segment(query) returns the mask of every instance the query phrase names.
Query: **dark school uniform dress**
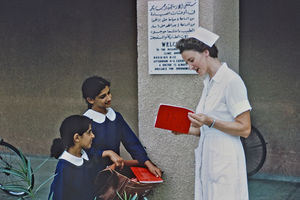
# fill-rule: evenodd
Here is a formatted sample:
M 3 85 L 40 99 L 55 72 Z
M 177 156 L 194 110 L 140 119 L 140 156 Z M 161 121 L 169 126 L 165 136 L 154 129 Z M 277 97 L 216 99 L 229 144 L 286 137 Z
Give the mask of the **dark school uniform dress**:
M 52 182 L 48 199 L 52 196 L 52 200 L 94 200 L 94 179 L 97 173 L 93 169 L 93 167 L 88 159 L 87 155 L 83 150 L 83 156 L 80 158 L 76 157 L 65 151 L 59 159 L 56 168 L 55 174 L 58 174 L 54 178 L 53 182 Z
M 138 160 L 140 164 L 142 164 L 149 159 L 145 150 L 141 143 L 129 126 L 123 118 L 121 114 L 115 111 L 111 108 L 106 109 L 108 111 L 106 115 L 90 109 L 83 114 L 93 120 L 92 126 L 92 130 L 95 136 L 93 140 L 92 146 L 87 152 L 90 158 L 95 157 L 102 158 L 103 151 L 107 150 L 111 150 L 120 155 L 120 147 L 121 141 L 124 146 L 133 159 Z M 98 167 L 103 169 L 112 163 L 109 158 L 105 158 L 99 163 Z

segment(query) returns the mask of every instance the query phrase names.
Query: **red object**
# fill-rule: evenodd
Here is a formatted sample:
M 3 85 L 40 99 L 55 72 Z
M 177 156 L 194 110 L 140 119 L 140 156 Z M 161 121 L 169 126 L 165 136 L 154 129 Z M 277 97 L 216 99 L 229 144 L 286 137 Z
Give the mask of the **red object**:
M 141 167 L 130 167 L 135 176 L 136 176 L 137 180 L 141 183 L 162 183 L 163 181 L 164 180 L 160 177 L 157 177 L 150 172 L 147 168 Z
M 155 123 L 155 127 L 169 130 L 182 133 L 188 133 L 190 126 L 190 121 L 188 118 L 188 113 L 190 112 L 194 112 L 186 108 L 171 105 L 161 104 L 159 108 Z

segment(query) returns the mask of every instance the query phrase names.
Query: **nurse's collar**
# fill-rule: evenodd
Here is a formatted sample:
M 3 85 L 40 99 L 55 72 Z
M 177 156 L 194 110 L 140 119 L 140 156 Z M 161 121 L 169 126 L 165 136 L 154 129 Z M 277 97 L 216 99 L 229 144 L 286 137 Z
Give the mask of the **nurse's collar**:
M 210 77 L 209 76 L 207 77 L 206 78 L 208 82 L 212 80 L 218 83 L 221 82 L 222 78 L 223 80 L 224 74 L 224 69 L 225 71 L 227 67 L 228 68 L 227 64 L 224 62 L 213 77 L 210 79 L 209 79 Z

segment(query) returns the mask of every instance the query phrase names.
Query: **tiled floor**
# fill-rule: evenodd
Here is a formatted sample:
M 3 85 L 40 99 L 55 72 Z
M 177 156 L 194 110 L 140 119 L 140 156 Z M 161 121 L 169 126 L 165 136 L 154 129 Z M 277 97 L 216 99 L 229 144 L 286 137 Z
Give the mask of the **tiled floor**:
M 271 180 L 271 178 L 267 176 L 255 176 L 249 179 L 249 190 L 250 200 L 300 200 L 300 182 L 298 177 L 291 181 L 279 181 L 275 180 Z M 54 159 L 50 159 L 41 167 L 39 171 L 35 172 L 39 175 L 35 176 L 40 178 L 35 180 L 35 186 L 39 186 L 43 182 L 53 173 L 57 162 L 58 161 Z M 52 181 L 50 183 L 46 184 L 38 193 L 37 199 L 46 200 L 48 195 L 50 184 Z M 31 157 L 30 159 L 33 167 L 38 166 L 46 158 L 40 157 Z M 0 190 L 0 200 L 17 200 L 19 197 L 13 197 L 6 194 Z
M 249 182 L 249 192 L 250 200 L 300 200 L 300 183 L 290 182 L 276 181 L 272 180 L 254 179 L 250 179 Z

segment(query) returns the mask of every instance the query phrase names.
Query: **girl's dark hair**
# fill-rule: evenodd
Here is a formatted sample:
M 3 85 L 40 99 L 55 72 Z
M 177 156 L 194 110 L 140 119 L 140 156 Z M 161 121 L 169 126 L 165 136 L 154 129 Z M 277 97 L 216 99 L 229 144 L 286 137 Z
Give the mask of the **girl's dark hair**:
M 82 87 L 82 95 L 86 102 L 87 102 L 88 106 L 89 109 L 90 107 L 91 109 L 92 105 L 88 103 L 87 98 L 95 99 L 96 96 L 100 94 L 100 93 L 106 86 L 110 87 L 110 82 L 101 77 L 97 76 L 93 76 L 88 78 L 83 82 Z
M 50 152 L 50 156 L 58 159 L 61 154 L 62 154 L 64 150 L 66 150 L 71 147 L 75 145 L 74 144 L 73 136 L 77 133 L 81 136 L 88 130 L 89 126 L 92 122 L 88 117 L 79 115 L 72 115 L 63 120 L 63 121 L 60 127 L 60 136 L 62 137 L 54 139 L 51 148 Z
M 200 53 L 205 52 L 203 51 L 208 50 L 210 55 L 210 57 L 217 58 L 218 56 L 218 50 L 216 46 L 214 45 L 211 47 L 202 42 L 197 39 L 193 38 L 185 38 L 187 39 L 182 39 L 177 42 L 176 44 L 176 48 L 179 49 L 180 53 L 181 53 L 186 50 L 192 50 L 196 51 Z

